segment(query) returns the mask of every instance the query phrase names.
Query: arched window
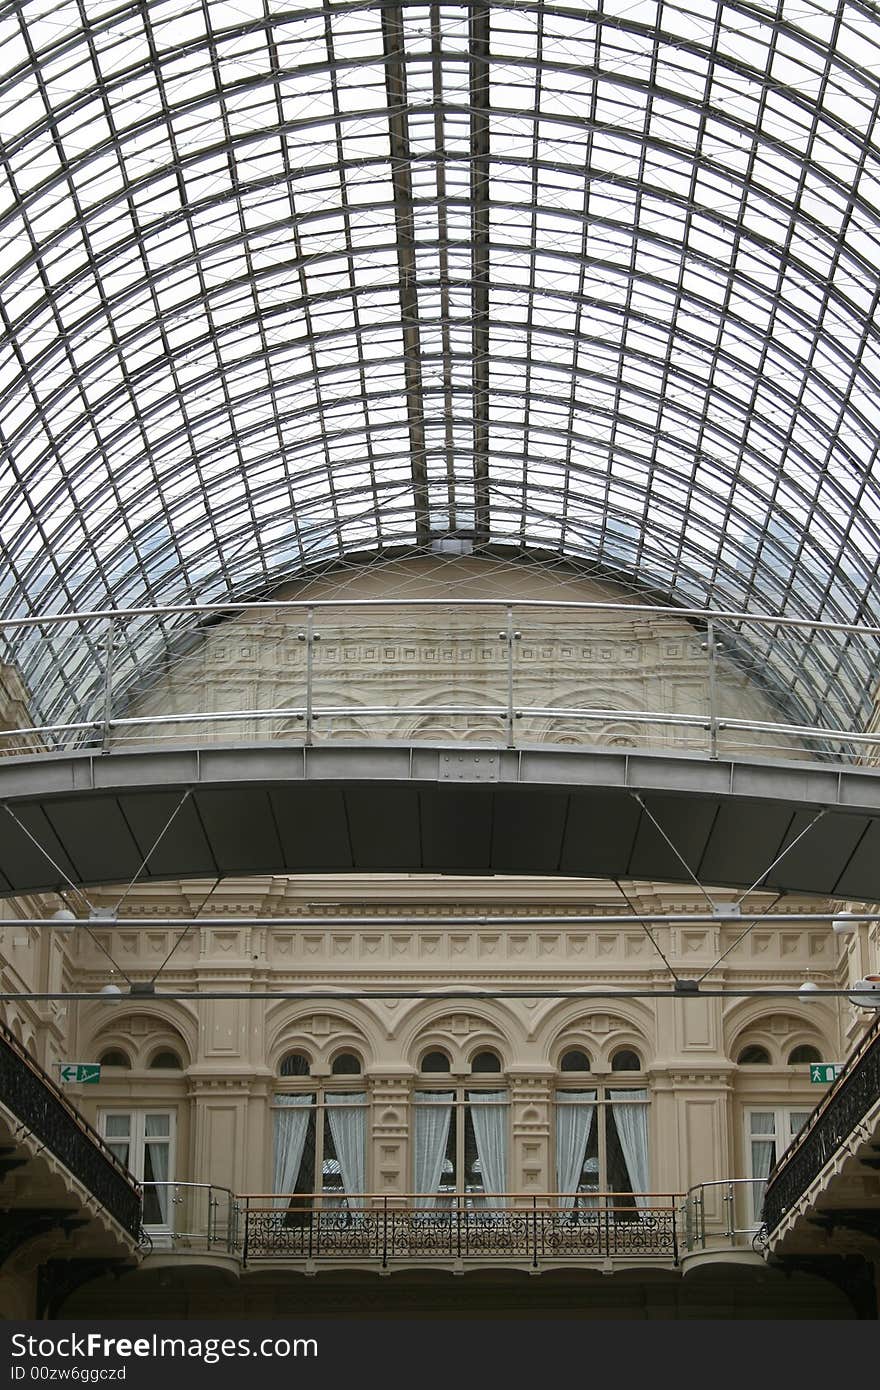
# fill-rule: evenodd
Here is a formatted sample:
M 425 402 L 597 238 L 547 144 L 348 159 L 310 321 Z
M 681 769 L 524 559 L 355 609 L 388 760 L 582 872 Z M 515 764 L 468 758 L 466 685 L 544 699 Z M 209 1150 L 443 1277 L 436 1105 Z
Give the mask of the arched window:
M 477 1053 L 474 1057 L 471 1064 L 471 1073 L 499 1073 L 502 1069 L 501 1060 L 495 1052 L 487 1050 Z
M 129 1057 L 122 1049 L 110 1049 L 102 1054 L 99 1058 L 99 1064 L 103 1067 L 114 1067 L 126 1069 L 131 1069 L 131 1062 Z
M 149 1062 L 149 1069 L 176 1070 L 183 1070 L 181 1059 L 178 1054 L 172 1050 L 168 1049 L 164 1049 L 157 1052 Z
M 742 1049 L 737 1058 L 738 1065 L 770 1065 L 770 1055 L 766 1048 L 760 1045 L 753 1044 L 747 1046 Z
M 355 1053 L 341 1052 L 330 1064 L 334 1075 L 323 1082 L 311 1077 L 311 1061 L 302 1051 L 285 1054 L 279 1069 L 284 1084 L 279 1083 L 272 1100 L 274 1143 L 272 1191 L 285 1197 L 275 1205 L 288 1206 L 283 1225 L 304 1230 L 310 1226 L 315 1198 L 319 1198 L 323 1209 L 354 1209 L 363 1205 L 363 1194 L 367 1191 L 368 1139 L 368 1105 L 363 1085 L 345 1079 L 361 1072 L 361 1064 Z
M 626 1071 L 639 1071 L 643 1068 L 640 1057 L 634 1050 L 624 1048 L 616 1051 L 613 1055 L 611 1061 L 611 1068 L 613 1072 Z
M 309 1058 L 301 1052 L 292 1052 L 285 1055 L 280 1064 L 279 1073 L 281 1077 L 306 1077 L 310 1075 L 311 1065 Z
M 451 1068 L 449 1057 L 441 1051 L 437 1050 L 427 1052 L 421 1061 L 420 1070 L 424 1073 L 449 1073 Z
M 793 1049 L 788 1058 L 788 1064 L 791 1065 L 820 1063 L 823 1060 L 820 1052 L 815 1046 L 803 1044 Z
M 344 1052 L 337 1055 L 333 1060 L 331 1066 L 332 1075 L 360 1075 L 362 1070 L 360 1059 L 354 1053 Z
M 573 1049 L 565 1052 L 561 1059 L 560 1070 L 566 1072 L 587 1072 L 591 1070 L 590 1057 L 582 1050 Z
M 649 1109 L 650 1099 L 647 1088 L 622 1085 L 618 1082 L 610 1086 L 569 1083 L 555 1091 L 555 1185 L 563 1207 L 594 1208 L 607 1202 L 614 1205 L 614 1222 L 638 1221 L 640 1208 L 651 1204 L 651 1169 Z M 598 1194 L 614 1194 L 612 1199 Z

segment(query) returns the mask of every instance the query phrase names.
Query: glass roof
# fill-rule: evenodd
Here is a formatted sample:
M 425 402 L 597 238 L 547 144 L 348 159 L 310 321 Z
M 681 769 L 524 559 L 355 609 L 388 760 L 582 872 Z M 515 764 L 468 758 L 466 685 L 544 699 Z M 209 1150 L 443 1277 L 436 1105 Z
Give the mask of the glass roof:
M 571 559 L 681 603 L 874 622 L 880 617 L 878 448 L 880 205 L 880 21 L 875 4 L 830 0 L 551 3 L 284 4 L 271 0 L 18 0 L 0 5 L 0 298 L 2 302 L 0 529 L 0 601 L 6 615 L 255 595 L 294 575 L 360 552 L 420 551 L 442 536 Z M 817 719 L 833 695 L 841 718 L 863 716 L 875 653 L 851 642 L 792 662 L 801 711 Z M 45 715 L 76 710 L 87 693 L 59 639 L 35 644 L 25 668 Z M 170 635 L 169 624 L 140 632 L 140 661 Z

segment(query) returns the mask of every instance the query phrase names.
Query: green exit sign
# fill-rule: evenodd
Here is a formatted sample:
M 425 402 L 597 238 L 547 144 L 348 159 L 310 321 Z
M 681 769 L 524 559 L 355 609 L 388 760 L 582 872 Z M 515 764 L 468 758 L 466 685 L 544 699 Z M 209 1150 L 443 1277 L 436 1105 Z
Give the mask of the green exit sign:
M 832 1082 L 839 1076 L 843 1068 L 842 1064 L 822 1063 L 810 1064 L 810 1079 L 812 1083 L 825 1084 Z
M 101 1064 L 67 1063 L 60 1066 L 60 1078 L 63 1083 L 96 1084 L 100 1081 Z

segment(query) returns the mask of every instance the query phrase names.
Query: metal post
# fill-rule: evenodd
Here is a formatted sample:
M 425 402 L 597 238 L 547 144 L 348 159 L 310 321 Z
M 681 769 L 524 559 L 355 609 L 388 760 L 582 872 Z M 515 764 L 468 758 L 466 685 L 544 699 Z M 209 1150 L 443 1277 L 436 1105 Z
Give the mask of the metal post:
M 733 1208 L 734 1196 L 732 1184 L 729 1183 L 724 1199 L 727 1210 L 727 1218 L 725 1236 L 732 1240 L 735 1230 L 734 1207 Z
M 106 624 L 104 646 L 104 691 L 102 737 L 101 752 L 106 754 L 109 750 L 110 738 L 110 727 L 112 712 L 112 693 L 113 659 L 115 625 L 113 617 L 108 617 Z
M 703 650 L 707 651 L 708 659 L 709 733 L 709 758 L 715 760 L 718 756 L 717 671 L 716 669 L 717 647 L 714 622 L 710 619 L 707 623 L 707 632 L 706 641 L 703 645 Z
M 245 1216 L 242 1255 L 242 1267 L 247 1266 L 249 1240 L 250 1218 L 250 1196 L 245 1197 Z
M 307 745 L 311 745 L 312 741 L 313 719 L 313 655 L 314 633 L 314 610 L 310 607 L 307 612 L 306 633 L 306 727 L 305 741 Z
M 532 1222 L 533 1230 L 533 1257 L 532 1261 L 533 1267 L 537 1269 L 538 1265 L 538 1231 L 537 1208 L 537 1197 L 533 1193 L 533 1218 Z
M 514 672 L 513 665 L 514 643 L 522 635 L 514 629 L 513 607 L 507 606 L 507 623 L 506 630 L 499 633 L 499 637 L 506 642 L 507 650 L 507 710 L 506 715 L 507 737 L 507 747 L 511 748 L 515 747 L 514 726 L 515 717 L 514 708 Z

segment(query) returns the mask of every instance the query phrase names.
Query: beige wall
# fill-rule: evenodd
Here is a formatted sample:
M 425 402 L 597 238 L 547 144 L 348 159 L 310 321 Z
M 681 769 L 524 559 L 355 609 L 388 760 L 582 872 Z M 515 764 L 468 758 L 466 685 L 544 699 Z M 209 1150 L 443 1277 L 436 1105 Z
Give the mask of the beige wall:
M 359 1053 L 372 1116 L 368 1182 L 375 1191 L 412 1190 L 412 1101 L 423 1051 L 433 1044 L 450 1052 L 453 1084 L 467 1085 L 474 1051 L 496 1048 L 510 1100 L 511 1188 L 527 1193 L 554 1189 L 553 1092 L 565 1078 L 557 1068 L 565 1047 L 584 1047 L 593 1061 L 592 1084 L 642 1084 L 651 1094 L 652 1188 L 663 1193 L 746 1172 L 745 1114 L 750 1105 L 811 1107 L 824 1093 L 786 1059 L 794 1046 L 810 1042 L 826 1060 L 841 1061 L 872 1017 L 844 1002 L 660 997 L 671 986 L 664 962 L 640 925 L 492 924 L 492 914 L 579 915 L 628 910 L 613 884 L 572 880 L 465 879 L 383 875 L 222 882 L 205 910 L 222 921 L 191 930 L 100 925 L 66 932 L 0 921 L 5 989 L 101 989 L 113 957 L 117 981 L 147 982 L 161 967 L 156 996 L 110 1003 L 6 1005 L 5 1017 L 44 1062 L 95 1060 L 110 1047 L 126 1051 L 131 1069 L 106 1069 L 99 1086 L 70 1092 L 92 1120 L 101 1108 L 169 1107 L 177 1117 L 174 1177 L 260 1192 L 272 1183 L 272 1098 L 283 1054 L 297 1048 L 310 1056 L 314 1084 L 330 1084 L 331 1059 L 342 1049 Z M 695 713 L 707 708 L 708 681 L 699 635 L 684 621 L 630 615 L 573 617 L 527 608 L 528 600 L 625 598 L 611 586 L 467 560 L 454 567 L 424 561 L 325 580 L 278 597 L 430 597 L 436 608 L 364 616 L 352 607 L 322 621 L 316 668 L 316 702 L 425 707 L 382 724 L 339 718 L 316 736 L 499 737 L 499 721 L 432 716 L 436 703 L 503 701 L 507 666 L 497 615 L 485 620 L 482 636 L 441 606 L 442 597 L 514 596 L 526 605 L 517 615 L 516 702 L 547 706 L 549 714 L 520 721 L 517 738 L 682 745 L 693 736 L 667 724 L 646 739 L 644 726 L 620 716 L 582 727 L 553 719 L 559 705 Z M 827 925 L 773 925 L 773 909 L 737 943 L 745 921 L 770 905 L 757 894 L 743 904 L 744 920 L 656 927 L 655 940 L 678 974 L 727 990 L 846 984 L 880 964 L 876 927 L 838 938 Z M 219 625 L 131 706 L 149 714 L 185 709 L 277 707 L 303 700 L 304 644 L 296 638 L 302 623 L 272 624 L 267 616 Z M 382 986 L 406 990 L 642 990 L 657 998 L 413 1000 L 377 1001 L 368 992 Z M 135 888 L 125 900 L 125 915 L 188 915 L 199 909 L 212 885 L 188 882 Z M 721 660 L 719 706 L 733 716 L 773 719 L 772 704 Z M 698 913 L 707 905 L 695 886 L 633 885 L 638 911 Z M 359 991 L 365 997 L 341 1002 L 248 1000 L 250 991 Z M 612 1077 L 609 1058 L 624 1044 L 639 1051 L 644 1070 Z M 163 1000 L 161 990 L 240 992 L 235 1001 Z M 736 1060 L 746 1042 L 767 1047 L 770 1065 L 741 1067 Z M 161 1047 L 179 1051 L 181 1071 L 155 1071 L 149 1063 Z M 45 911 L 47 899 L 3 907 L 10 918 Z M 287 915 L 344 919 L 291 927 L 270 921 Z M 480 926 L 452 926 L 443 920 L 452 914 L 487 916 Z M 95 907 L 114 907 L 122 890 L 92 891 Z M 392 916 L 392 925 L 349 926 L 344 918 Z M 266 726 L 254 721 L 236 726 L 236 737 L 266 736 Z M 280 720 L 271 734 L 302 737 L 301 724 Z M 271 919 L 253 927 L 225 921 L 242 913 Z M 788 898 L 779 910 L 815 909 L 823 904 Z M 184 736 L 214 736 L 198 723 Z
M 342 606 L 314 611 L 313 708 L 339 712 L 319 717 L 311 734 L 315 739 L 352 738 L 505 740 L 508 693 L 507 617 L 504 610 L 459 609 L 452 602 L 501 598 L 513 601 L 513 692 L 516 742 L 708 749 L 710 736 L 701 723 L 644 723 L 638 713 L 705 718 L 709 711 L 709 671 L 703 636 L 686 620 L 633 613 L 562 610 L 562 601 L 632 605 L 636 600 L 619 586 L 481 559 L 445 562 L 423 558 L 278 589 L 277 599 L 317 603 L 335 599 Z M 148 690 L 132 695 L 122 713 L 132 720 L 160 714 L 197 715 L 207 711 L 301 710 L 306 704 L 307 610 L 289 612 L 269 606 L 209 628 L 200 645 L 188 655 L 170 662 Z M 146 723 L 115 731 L 115 742 L 178 738 L 223 741 L 305 737 L 303 718 L 279 716 L 165 725 Z M 723 649 L 717 659 L 717 716 L 779 722 L 781 714 Z M 767 733 L 721 731 L 719 750 L 797 748 L 796 740 Z M 357 603 L 401 598 L 419 607 L 359 608 Z M 595 717 L 571 719 L 564 712 L 593 710 Z
M 223 883 L 211 900 L 212 915 L 390 915 L 394 926 L 204 926 L 185 936 L 159 978 L 158 989 L 240 991 L 239 1001 L 164 1001 L 160 996 L 112 1004 L 75 1004 L 75 1051 L 82 1060 L 96 1060 L 108 1047 L 123 1047 L 133 1060 L 131 1072 L 107 1070 L 99 1088 L 82 1088 L 78 1100 L 92 1119 L 101 1107 L 163 1105 L 179 1117 L 175 1176 L 259 1192 L 272 1186 L 271 1101 L 281 1059 L 290 1050 L 303 1050 L 312 1060 L 312 1083 L 350 1090 L 361 1083 L 329 1076 L 333 1057 L 343 1049 L 361 1056 L 372 1117 L 368 1185 L 380 1193 L 412 1191 L 412 1092 L 426 1085 L 419 1062 L 429 1047 L 445 1048 L 452 1060 L 450 1084 L 467 1085 L 474 1052 L 491 1047 L 502 1057 L 504 1075 L 487 1079 L 510 1092 L 511 1189 L 528 1193 L 555 1189 L 552 1096 L 558 1085 L 584 1084 L 557 1070 L 566 1047 L 585 1048 L 594 1063 L 589 1085 L 645 1085 L 651 1096 L 652 1186 L 657 1192 L 682 1192 L 693 1183 L 746 1174 L 745 1110 L 751 1105 L 810 1108 L 824 1092 L 810 1083 L 807 1067 L 786 1062 L 793 1047 L 812 1043 L 826 1061 L 842 1060 L 854 1010 L 848 1003 L 689 998 L 566 1000 L 377 1000 L 247 1002 L 250 990 L 491 989 L 669 989 L 670 979 L 641 926 L 447 926 L 444 914 L 605 912 L 622 906 L 611 885 L 571 881 L 392 879 L 379 882 L 351 878 Z M 827 926 L 772 926 L 772 916 L 734 948 L 706 983 L 728 989 L 792 987 L 808 976 L 822 986 L 838 982 L 840 941 Z M 95 990 L 108 980 L 105 947 L 134 980 L 147 980 L 172 948 L 178 933 L 166 927 L 120 927 L 76 935 L 76 977 L 85 990 Z M 680 975 L 698 976 L 733 944 L 742 922 L 656 927 L 654 937 Z M 186 884 L 133 893 L 126 909 L 150 915 L 188 911 L 203 898 L 207 885 Z M 705 905 L 696 890 L 642 885 L 633 890 L 638 910 L 699 912 Z M 610 1058 L 622 1046 L 635 1048 L 643 1058 L 643 1073 L 611 1073 Z M 177 1048 L 185 1067 L 181 1073 L 151 1071 L 150 1057 L 168 1045 Z M 767 1046 L 771 1065 L 742 1067 L 735 1062 L 746 1042 Z M 757 896 L 746 905 L 755 914 L 767 903 Z M 788 901 L 789 912 L 808 904 Z

